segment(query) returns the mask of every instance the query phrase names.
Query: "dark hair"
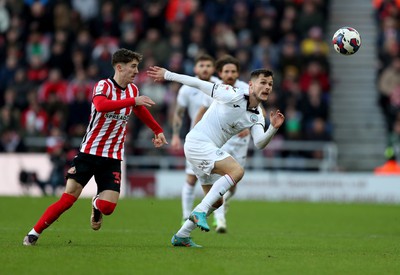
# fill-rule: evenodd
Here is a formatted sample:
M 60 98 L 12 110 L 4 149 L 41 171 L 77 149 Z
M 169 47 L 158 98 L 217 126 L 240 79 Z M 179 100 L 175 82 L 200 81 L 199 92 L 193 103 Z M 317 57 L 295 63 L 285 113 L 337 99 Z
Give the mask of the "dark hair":
M 217 72 L 218 72 L 222 71 L 223 67 L 228 64 L 234 64 L 237 68 L 238 71 L 240 71 L 240 64 L 239 60 L 234 57 L 230 55 L 225 55 L 221 57 L 216 61 L 216 68 Z
M 142 59 L 142 55 L 136 52 L 123 48 L 120 49 L 118 49 L 112 56 L 112 62 L 111 62 L 113 67 L 118 63 L 128 63 L 136 59 L 140 63 Z
M 273 77 L 273 72 L 267 69 L 257 69 L 253 71 L 252 71 L 250 75 L 251 80 L 252 79 L 257 78 L 261 75 L 265 75 L 263 76 L 268 77 L 270 76 Z
M 196 64 L 201 61 L 211 61 L 214 66 L 215 62 L 215 59 L 211 56 L 207 54 L 202 54 L 198 56 L 197 56 L 195 60 L 195 64 Z

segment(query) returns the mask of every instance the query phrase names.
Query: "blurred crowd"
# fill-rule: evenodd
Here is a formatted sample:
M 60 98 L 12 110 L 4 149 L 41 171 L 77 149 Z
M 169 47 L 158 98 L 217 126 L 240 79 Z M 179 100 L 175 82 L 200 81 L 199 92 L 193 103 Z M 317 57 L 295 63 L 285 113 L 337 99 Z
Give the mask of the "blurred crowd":
M 286 121 L 277 139 L 288 140 L 307 140 L 330 141 L 332 132 L 329 115 L 331 82 L 328 58 L 329 45 L 325 36 L 329 14 L 329 0 L 323 0 L 158 0 L 26 0 L 22 1 L 0 0 L 0 151 L 9 152 L 42 151 L 54 152 L 66 142 L 83 136 L 89 119 L 92 89 L 94 83 L 100 79 L 112 76 L 110 57 L 117 48 L 123 47 L 142 53 L 144 57 L 136 82 L 142 94 L 148 95 L 157 103 L 150 111 L 164 128 L 168 138 L 177 92 L 180 86 L 176 83 L 154 83 L 146 75 L 146 68 L 152 65 L 164 66 L 172 71 L 193 75 L 193 63 L 196 56 L 205 52 L 216 58 L 228 53 L 239 59 L 241 64 L 240 79 L 247 81 L 251 70 L 262 67 L 273 69 L 275 76 L 274 92 L 270 97 L 265 108 L 279 108 L 286 116 Z M 382 32 L 380 57 L 383 62 L 379 72 L 383 79 L 388 69 L 400 74 L 400 58 L 390 58 L 398 52 L 398 9 L 379 7 L 377 14 Z M 153 135 L 135 118 L 131 118 L 126 153 L 142 154 L 149 153 L 141 147 Z M 47 143 L 40 145 L 25 142 L 33 137 L 44 137 Z M 386 92 L 393 92 L 394 86 Z
M 399 154 L 400 144 L 400 0 L 372 0 L 375 10 L 376 24 L 378 28 L 377 47 L 378 62 L 377 77 L 377 86 L 379 94 L 379 103 L 385 116 L 388 134 L 388 147 L 396 147 L 397 155 Z

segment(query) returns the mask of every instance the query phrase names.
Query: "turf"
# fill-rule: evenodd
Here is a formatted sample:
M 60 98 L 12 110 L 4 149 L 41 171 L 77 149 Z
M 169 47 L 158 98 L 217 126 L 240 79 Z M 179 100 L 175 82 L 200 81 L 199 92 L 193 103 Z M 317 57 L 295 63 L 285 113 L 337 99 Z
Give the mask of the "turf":
M 121 200 L 114 214 L 105 218 L 102 229 L 96 233 L 89 228 L 90 199 L 81 199 L 43 234 L 35 247 L 22 247 L 22 240 L 48 205 L 58 198 L 0 197 L 0 274 L 269 274 L 398 274 L 400 270 L 400 210 L 398 205 L 283 202 L 232 201 L 228 215 L 228 234 L 219 235 L 212 231 L 207 233 L 196 230 L 193 234 L 195 242 L 204 246 L 203 248 L 172 247 L 169 240 L 178 229 L 180 224 L 180 200 L 128 199 Z

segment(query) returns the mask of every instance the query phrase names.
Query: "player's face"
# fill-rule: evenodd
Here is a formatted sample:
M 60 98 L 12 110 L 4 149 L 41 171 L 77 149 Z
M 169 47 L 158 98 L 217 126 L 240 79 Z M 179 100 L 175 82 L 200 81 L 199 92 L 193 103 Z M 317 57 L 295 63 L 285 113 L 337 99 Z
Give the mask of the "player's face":
M 197 76 L 202 80 L 209 81 L 211 77 L 215 70 L 214 66 L 212 62 L 207 60 L 197 62 L 194 68 L 194 71 Z
M 125 64 L 121 64 L 120 63 L 121 67 L 119 71 L 122 78 L 122 81 L 125 83 L 123 84 L 128 84 L 133 82 L 135 77 L 138 73 L 139 72 L 138 67 L 139 62 L 136 60 L 134 60 L 130 62 Z
M 234 86 L 235 83 L 239 76 L 238 68 L 233 64 L 226 64 L 226 66 L 225 64 L 220 72 L 219 71 L 219 76 L 221 80 L 222 80 L 224 84 L 228 84 L 229 85 Z
M 259 102 L 267 100 L 269 95 L 272 91 L 273 83 L 273 79 L 271 75 L 267 77 L 261 74 L 259 77 L 251 81 L 250 82 L 250 86 L 252 87 L 253 95 Z

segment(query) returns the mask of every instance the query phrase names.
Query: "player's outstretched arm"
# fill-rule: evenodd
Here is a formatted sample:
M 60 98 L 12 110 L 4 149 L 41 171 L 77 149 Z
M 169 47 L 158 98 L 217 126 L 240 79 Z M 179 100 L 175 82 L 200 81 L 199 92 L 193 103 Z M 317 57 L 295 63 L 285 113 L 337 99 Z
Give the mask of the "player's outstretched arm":
M 213 89 L 214 85 L 215 84 L 210 82 L 201 80 L 195 77 L 193 77 L 181 74 L 174 73 L 169 71 L 164 68 L 163 68 L 156 66 L 151 66 L 148 70 L 147 72 L 148 76 L 154 79 L 154 81 L 161 81 L 165 80 L 178 82 L 182 84 L 190 86 L 198 89 L 202 91 L 206 94 L 210 96 L 211 96 Z
M 272 110 L 270 113 L 270 123 L 269 127 L 265 133 L 264 129 L 261 124 L 254 125 L 251 129 L 251 134 L 253 138 L 254 144 L 255 145 L 257 149 L 264 149 L 268 144 L 279 128 L 283 123 L 285 119 L 284 115 L 278 110 L 274 112 Z

